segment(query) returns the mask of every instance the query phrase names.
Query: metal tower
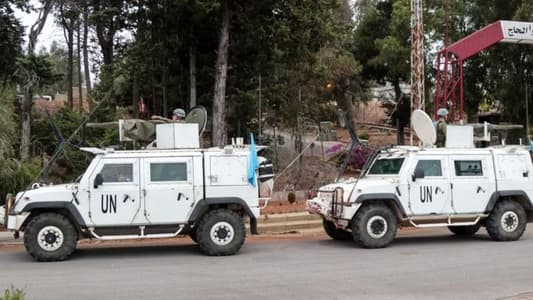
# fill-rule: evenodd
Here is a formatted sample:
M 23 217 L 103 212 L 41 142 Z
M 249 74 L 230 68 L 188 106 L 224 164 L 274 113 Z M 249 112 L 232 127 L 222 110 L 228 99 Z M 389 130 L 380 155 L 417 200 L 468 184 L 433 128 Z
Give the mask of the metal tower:
M 411 110 L 420 109 L 424 110 L 425 106 L 424 101 L 424 41 L 423 14 L 422 0 L 411 0 L 411 57 L 410 61 L 411 65 Z

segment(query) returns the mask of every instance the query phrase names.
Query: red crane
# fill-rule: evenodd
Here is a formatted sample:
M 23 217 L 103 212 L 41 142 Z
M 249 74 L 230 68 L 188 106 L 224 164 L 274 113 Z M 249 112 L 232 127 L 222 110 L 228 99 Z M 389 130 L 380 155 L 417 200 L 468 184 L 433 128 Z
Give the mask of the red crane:
M 497 21 L 467 36 L 462 39 L 447 46 L 438 52 L 436 64 L 437 70 L 437 78 L 435 96 L 435 116 L 439 108 L 446 108 L 450 110 L 450 120 L 455 122 L 464 120 L 464 102 L 463 79 L 463 71 L 464 61 L 484 50 L 500 42 L 508 43 L 527 44 L 533 44 L 533 23 L 512 21 Z

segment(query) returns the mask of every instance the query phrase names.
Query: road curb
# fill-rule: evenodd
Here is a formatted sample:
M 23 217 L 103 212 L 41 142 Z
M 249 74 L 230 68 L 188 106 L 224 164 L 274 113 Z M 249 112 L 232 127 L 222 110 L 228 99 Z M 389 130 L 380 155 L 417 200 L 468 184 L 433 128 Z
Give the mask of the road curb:
M 297 213 L 262 215 L 258 220 L 258 233 L 280 233 L 300 231 L 315 231 L 322 228 L 322 219 L 317 215 L 313 215 L 306 212 L 301 212 Z

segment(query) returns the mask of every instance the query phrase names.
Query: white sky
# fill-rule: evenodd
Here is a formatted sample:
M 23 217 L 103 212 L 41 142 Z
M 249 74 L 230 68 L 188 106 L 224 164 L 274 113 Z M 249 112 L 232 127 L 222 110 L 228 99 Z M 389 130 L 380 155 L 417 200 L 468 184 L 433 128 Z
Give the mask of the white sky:
M 38 39 L 36 47 L 37 52 L 43 47 L 48 49 L 54 40 L 60 43 L 65 44 L 64 37 L 62 29 L 55 24 L 55 19 L 53 15 L 54 14 L 50 14 L 47 19 L 45 26 Z M 25 26 L 26 33 L 24 37 L 25 43 L 25 48 L 27 41 L 27 37 L 30 27 L 34 24 L 38 17 L 38 13 L 32 12 L 28 14 L 19 10 L 15 9 L 15 15 L 21 22 L 23 26 Z M 38 8 L 42 6 L 38 0 L 31 0 L 30 4 Z

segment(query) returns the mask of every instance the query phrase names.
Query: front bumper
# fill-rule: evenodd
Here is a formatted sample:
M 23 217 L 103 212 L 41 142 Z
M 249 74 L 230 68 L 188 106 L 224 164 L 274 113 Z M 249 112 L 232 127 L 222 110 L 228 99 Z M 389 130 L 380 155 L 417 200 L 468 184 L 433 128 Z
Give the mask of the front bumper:
M 312 198 L 314 199 L 307 200 L 306 203 L 306 210 L 311 214 L 317 214 L 326 217 L 330 214 L 331 210 L 331 206 L 328 201 L 324 201 L 323 199 L 317 198 Z
M 338 210 L 338 215 L 334 215 L 332 212 L 332 206 L 330 201 L 323 199 L 317 197 L 306 201 L 306 210 L 311 214 L 316 214 L 320 215 L 325 219 L 334 223 L 340 228 L 346 228 L 349 224 L 351 220 L 361 205 L 360 203 L 344 203 L 342 210 Z
M 5 227 L 9 230 L 18 231 L 24 223 L 25 220 L 29 217 L 30 213 L 29 212 L 25 212 L 17 215 L 8 215 L 6 219 L 5 218 L 6 222 Z

